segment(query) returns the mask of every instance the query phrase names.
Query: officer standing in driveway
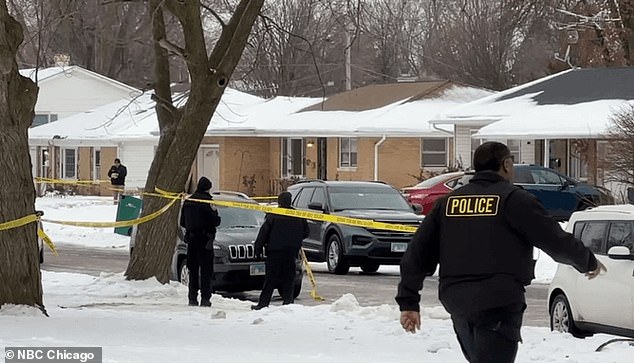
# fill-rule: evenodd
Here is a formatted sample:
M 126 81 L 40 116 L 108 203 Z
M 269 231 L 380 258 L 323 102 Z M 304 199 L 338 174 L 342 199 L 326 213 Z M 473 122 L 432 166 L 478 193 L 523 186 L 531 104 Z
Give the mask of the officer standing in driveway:
M 563 231 L 533 195 L 512 184 L 514 173 L 512 156 L 507 146 L 498 142 L 486 142 L 475 150 L 473 163 L 476 173 L 469 183 L 438 200 L 411 240 L 400 264 L 401 277 L 396 298 L 401 311 L 400 325 L 409 333 L 420 329 L 421 320 L 419 312 L 420 292 L 425 277 L 433 275 L 439 264 L 439 299 L 451 316 L 456 334 L 464 355 L 472 363 L 505 363 L 514 361 L 517 352 L 523 313 L 526 307 L 524 286 L 529 285 L 534 276 L 533 247 L 538 247 L 558 262 L 571 265 L 590 279 L 595 277 L 605 268 L 595 257 L 592 252 L 570 234 Z
M 212 200 L 210 193 L 212 186 L 211 180 L 203 176 L 199 180 L 196 191 L 190 198 L 194 200 L 186 200 L 183 205 L 181 213 L 180 225 L 186 229 L 185 240 L 187 244 L 187 266 L 189 271 L 188 296 L 190 306 L 198 306 L 198 291 L 200 290 L 201 299 L 200 306 L 211 307 L 210 300 L 212 292 L 211 287 L 211 279 L 213 272 L 213 243 L 216 233 L 216 227 L 220 224 L 221 220 L 216 208 L 209 203 L 196 201 L 195 200 Z
M 283 300 L 284 305 L 294 303 L 294 282 L 296 270 L 296 260 L 301 246 L 302 240 L 308 236 L 309 232 L 307 221 L 304 219 L 276 214 L 267 213 L 264 222 L 261 227 L 255 242 L 255 254 L 260 258 L 266 250 L 265 271 L 265 281 L 260 295 L 258 304 L 250 307 L 254 310 L 259 310 L 268 306 L 274 289 L 277 288 Z M 278 197 L 278 206 L 282 208 L 291 209 L 291 193 L 284 191 Z

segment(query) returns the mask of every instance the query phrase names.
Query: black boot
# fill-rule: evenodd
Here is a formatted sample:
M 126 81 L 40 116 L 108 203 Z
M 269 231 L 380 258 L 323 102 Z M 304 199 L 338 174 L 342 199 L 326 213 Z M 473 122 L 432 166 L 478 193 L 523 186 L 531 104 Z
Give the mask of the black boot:
M 189 300 L 189 301 L 188 305 L 191 306 L 198 306 L 198 301 L 196 300 Z
M 258 305 L 253 305 L 251 306 L 251 310 L 260 310 L 267 307 L 268 306 L 264 305 L 256 304 Z
M 203 307 L 211 307 L 212 304 L 211 304 L 210 300 L 203 300 L 200 302 L 200 306 Z

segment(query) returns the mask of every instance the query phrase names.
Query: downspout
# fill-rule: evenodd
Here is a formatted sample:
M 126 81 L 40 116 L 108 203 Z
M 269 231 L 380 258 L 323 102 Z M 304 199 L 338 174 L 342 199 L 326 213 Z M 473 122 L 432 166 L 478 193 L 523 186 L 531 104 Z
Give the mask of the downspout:
M 384 134 L 381 139 L 375 144 L 374 149 L 374 181 L 378 181 L 378 166 L 379 148 L 386 140 L 387 138 Z

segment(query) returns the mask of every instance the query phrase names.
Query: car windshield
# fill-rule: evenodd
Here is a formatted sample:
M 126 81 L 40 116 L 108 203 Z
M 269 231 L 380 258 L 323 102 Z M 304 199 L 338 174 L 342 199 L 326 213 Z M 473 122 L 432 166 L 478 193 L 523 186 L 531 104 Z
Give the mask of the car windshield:
M 406 210 L 411 211 L 411 209 L 405 200 L 398 191 L 388 187 L 370 187 L 348 186 L 329 187 L 330 195 L 330 200 L 335 211 L 347 210 L 366 209 L 401 210 Z
M 238 208 L 218 206 L 218 211 L 221 218 L 221 225 L 217 228 L 257 228 L 264 222 L 264 213 L 259 211 Z
M 414 186 L 415 188 L 419 188 L 426 189 L 431 188 L 436 185 L 447 180 L 454 176 L 454 174 L 451 175 L 446 174 L 442 174 L 425 180 L 419 183 Z

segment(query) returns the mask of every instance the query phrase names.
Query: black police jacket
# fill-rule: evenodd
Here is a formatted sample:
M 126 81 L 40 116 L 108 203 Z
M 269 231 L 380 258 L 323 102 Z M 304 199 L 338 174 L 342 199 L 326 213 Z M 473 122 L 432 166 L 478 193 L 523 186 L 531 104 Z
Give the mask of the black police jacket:
M 180 226 L 186 229 L 185 242 L 199 245 L 206 246 L 208 241 L 213 243 L 216 232 L 216 227 L 220 225 L 221 219 L 216 209 L 210 203 L 186 200 L 183 205 L 180 218 Z M 191 195 L 190 199 L 205 200 L 213 200 L 210 194 L 205 192 L 197 192 Z M 214 244 L 211 244 L 207 249 L 212 249 Z
M 263 224 L 260 229 L 254 245 L 256 254 L 261 255 L 265 247 L 267 252 L 274 251 L 293 251 L 297 253 L 301 247 L 302 240 L 308 236 L 309 232 L 307 221 L 304 219 L 276 214 L 267 213 Z
M 498 173 L 488 172 L 477 172 L 469 183 L 438 200 L 430 214 L 425 218 L 410 242 L 401 262 L 401 278 L 396 299 L 401 310 L 419 311 L 420 291 L 425 276 L 433 275 L 438 265 L 440 278 L 439 293 L 440 300 L 450 313 L 468 314 L 496 307 L 524 302 L 524 288 L 534 277 L 533 246 L 539 248 L 551 256 L 555 261 L 571 265 L 581 272 L 585 272 L 596 269 L 597 262 L 592 252 L 570 234 L 565 232 L 547 213 L 539 201 L 531 194 L 503 179 Z

